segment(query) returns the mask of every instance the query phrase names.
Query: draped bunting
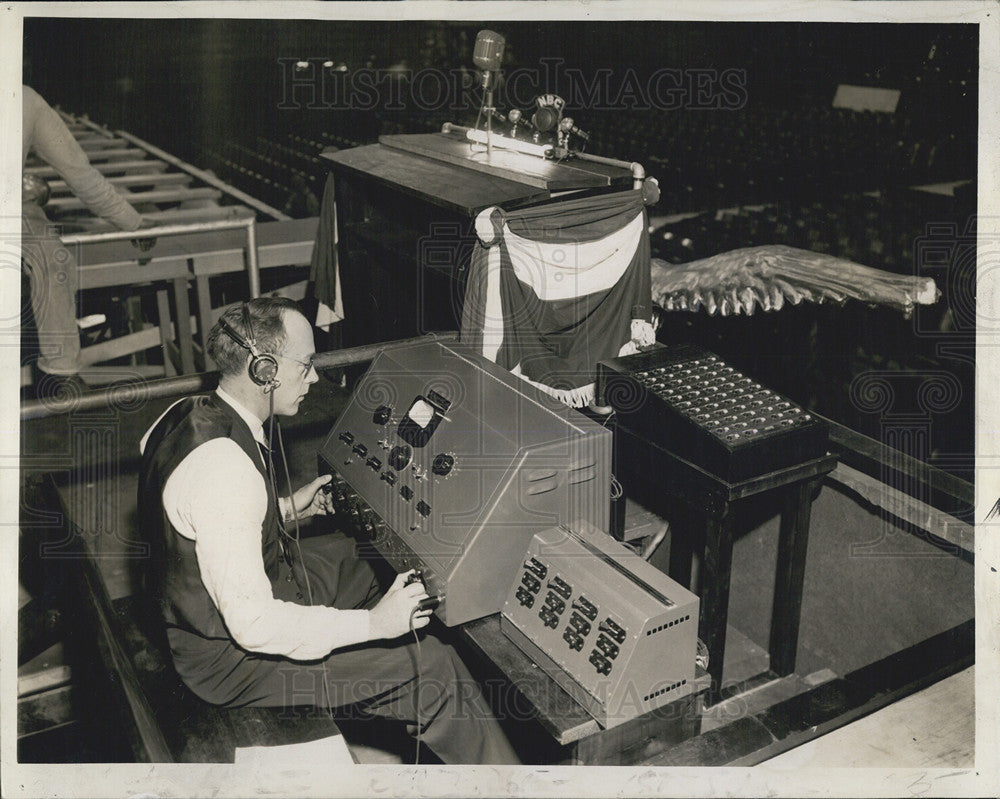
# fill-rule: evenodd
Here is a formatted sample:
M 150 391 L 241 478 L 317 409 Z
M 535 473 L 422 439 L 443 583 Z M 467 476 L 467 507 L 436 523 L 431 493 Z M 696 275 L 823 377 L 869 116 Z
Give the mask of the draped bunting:
M 595 365 L 602 359 L 635 352 L 638 346 L 652 343 L 649 239 L 642 190 L 568 200 L 508 213 L 496 207 L 486 208 L 476 219 L 477 242 L 471 260 L 462 319 L 461 339 L 486 357 L 570 405 L 579 407 L 593 402 Z
M 311 259 L 309 281 L 313 295 L 318 301 L 317 316 L 313 323 L 318 327 L 328 329 L 329 325 L 344 319 L 337 249 L 338 240 L 336 222 L 335 189 L 334 179 L 331 174 L 326 182 L 315 243 Z

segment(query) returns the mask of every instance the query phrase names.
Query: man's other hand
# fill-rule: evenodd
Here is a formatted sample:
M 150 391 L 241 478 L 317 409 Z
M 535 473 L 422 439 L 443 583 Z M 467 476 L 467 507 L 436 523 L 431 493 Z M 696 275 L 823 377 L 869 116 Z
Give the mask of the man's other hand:
M 333 513 L 332 499 L 329 494 L 321 489 L 329 483 L 332 477 L 329 473 L 318 477 L 294 493 L 292 497 L 292 502 L 299 520 L 306 519 L 318 514 L 324 515 Z
M 370 612 L 370 627 L 372 639 L 394 639 L 410 631 L 410 618 L 419 601 L 428 597 L 424 584 L 419 580 L 407 585 L 405 580 L 413 574 L 413 570 L 398 575 L 390 588 L 380 601 Z M 415 612 L 413 619 L 413 629 L 420 629 L 428 624 L 432 608 Z
M 147 252 L 156 245 L 157 241 L 156 237 L 151 237 L 147 238 L 137 238 L 131 240 L 132 246 L 138 249 L 142 252 Z M 151 228 L 156 226 L 156 222 L 147 219 L 143 219 L 140 224 L 138 230 Z

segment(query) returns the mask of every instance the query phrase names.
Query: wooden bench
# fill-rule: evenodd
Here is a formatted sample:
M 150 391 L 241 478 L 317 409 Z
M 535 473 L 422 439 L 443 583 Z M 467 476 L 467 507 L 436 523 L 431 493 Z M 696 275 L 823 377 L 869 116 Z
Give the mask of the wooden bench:
M 325 711 L 310 707 L 286 709 L 268 708 L 223 709 L 203 702 L 184 686 L 174 670 L 162 635 L 158 633 L 139 594 L 111 599 L 101 570 L 95 562 L 94 533 L 82 530 L 72 521 L 53 478 L 49 474 L 42 483 L 46 506 L 59 510 L 60 528 L 52 531 L 59 557 L 70 559 L 73 567 L 66 571 L 72 582 L 71 595 L 77 597 L 74 642 L 74 677 L 88 686 L 81 710 L 89 716 L 83 721 L 93 733 L 120 742 L 137 762 L 181 762 L 234 763 L 237 749 L 306 743 L 341 735 L 339 727 Z

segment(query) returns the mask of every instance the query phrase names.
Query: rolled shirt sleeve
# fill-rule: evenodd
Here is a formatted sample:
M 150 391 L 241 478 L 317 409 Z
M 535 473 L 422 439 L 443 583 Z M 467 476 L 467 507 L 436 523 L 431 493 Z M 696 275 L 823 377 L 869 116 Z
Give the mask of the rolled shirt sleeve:
M 230 439 L 220 438 L 204 443 L 189 454 L 169 477 L 162 496 L 168 517 L 180 534 L 194 541 L 201 579 L 234 640 L 246 650 L 304 660 L 322 658 L 334 649 L 370 640 L 369 612 L 365 610 L 343 610 L 321 606 L 307 606 L 275 599 L 263 564 L 261 528 L 266 512 L 266 489 L 263 477 L 243 450 Z
M 25 142 L 30 143 L 38 156 L 57 171 L 72 191 L 95 214 L 109 221 L 121 230 L 130 231 L 138 229 L 141 223 L 141 216 L 100 172 L 91 165 L 87 156 L 66 125 L 55 111 L 30 87 L 24 86 L 24 108 Z M 27 149 L 22 155 L 27 156 Z

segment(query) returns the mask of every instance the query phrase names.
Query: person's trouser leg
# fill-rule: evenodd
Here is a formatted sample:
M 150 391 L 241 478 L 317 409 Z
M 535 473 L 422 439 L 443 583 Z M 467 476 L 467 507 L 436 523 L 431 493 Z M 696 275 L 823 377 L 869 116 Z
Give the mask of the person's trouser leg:
M 323 662 L 266 661 L 259 663 L 253 684 L 240 697 L 239 704 L 291 707 L 305 705 L 334 708 L 357 704 L 369 713 L 406 722 L 411 735 L 420 727 L 422 741 L 446 764 L 515 764 L 519 762 L 476 682 L 454 649 L 432 636 L 422 633 L 419 648 L 411 634 L 391 641 L 377 641 L 332 652 Z M 374 575 L 369 565 L 355 556 L 354 541 L 339 534 L 302 540 L 301 551 L 308 568 L 314 604 L 332 604 L 339 608 L 371 607 L 379 597 L 372 589 Z M 274 595 L 293 601 L 291 596 L 280 596 L 290 590 L 284 566 Z M 418 687 L 417 663 L 421 674 Z
M 230 676 L 246 683 L 233 706 L 299 707 L 308 705 L 333 708 L 355 705 L 369 713 L 405 722 L 411 735 L 419 728 L 422 741 L 446 764 L 515 764 L 520 763 L 476 683 L 455 651 L 431 635 L 421 634 L 420 652 L 411 637 L 367 644 L 333 652 L 323 661 L 306 663 L 277 659 L 247 658 L 231 669 Z M 420 666 L 419 686 L 417 678 L 417 662 Z
M 78 282 L 77 265 L 71 251 L 61 244 L 43 210 L 35 204 L 25 204 L 22 213 L 22 260 L 28 272 L 32 306 L 37 330 L 40 354 L 37 366 L 43 372 L 59 375 L 76 374 L 80 368 L 80 342 L 77 321 L 76 295 Z

